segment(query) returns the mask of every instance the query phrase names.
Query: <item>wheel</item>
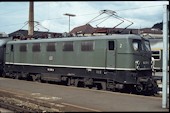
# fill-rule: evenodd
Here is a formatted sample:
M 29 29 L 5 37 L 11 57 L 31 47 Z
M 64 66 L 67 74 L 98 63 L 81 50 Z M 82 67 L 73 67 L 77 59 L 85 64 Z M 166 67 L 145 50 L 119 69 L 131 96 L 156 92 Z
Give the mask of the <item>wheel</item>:
M 138 96 L 139 95 L 143 93 L 144 86 L 141 84 L 136 84 L 135 87 L 135 92 Z
M 147 83 L 147 89 L 145 93 L 145 95 L 148 95 L 149 96 L 158 94 L 158 86 L 156 80 L 152 80 L 148 85 Z
M 124 88 L 120 91 L 123 93 L 133 93 L 133 85 L 126 84 L 125 86 L 124 84 Z
M 107 89 L 107 85 L 106 82 L 102 82 L 101 84 L 102 90 L 106 90 Z
M 93 87 L 93 85 L 88 85 L 87 87 L 90 89 L 94 88 Z
M 35 76 L 37 75 L 31 75 L 33 83 L 34 82 L 35 82 L 37 77 Z
M 2 77 L 6 78 L 4 77 L 6 77 L 6 73 L 4 71 L 2 74 Z
M 36 81 L 39 82 L 41 82 L 41 74 L 38 74 L 36 75 L 37 77 Z
M 65 85 L 70 86 L 71 84 L 71 79 L 69 78 L 67 78 L 67 84 Z
M 39 74 L 33 74 L 35 75 L 30 75 L 32 79 L 32 81 L 35 81 L 40 82 L 41 75 Z
M 78 79 L 74 79 L 74 86 L 77 87 L 78 85 L 79 80 Z
M 98 83 L 96 84 L 97 90 L 101 90 L 102 88 L 102 87 L 101 83 Z
M 47 83 L 47 81 L 42 79 L 40 79 L 40 82 L 43 83 Z
M 14 77 L 14 79 L 19 79 L 19 75 L 17 74 L 15 74 Z
M 3 72 L 0 71 L 0 77 L 2 77 Z
M 83 87 L 84 89 L 85 85 L 84 82 L 80 81 L 78 81 L 77 87 Z

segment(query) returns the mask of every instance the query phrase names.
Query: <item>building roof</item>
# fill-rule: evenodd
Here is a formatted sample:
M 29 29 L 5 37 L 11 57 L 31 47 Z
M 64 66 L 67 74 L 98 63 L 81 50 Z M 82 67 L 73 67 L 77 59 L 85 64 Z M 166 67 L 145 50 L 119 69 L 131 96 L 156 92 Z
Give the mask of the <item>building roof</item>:
M 22 35 L 27 36 L 28 34 L 28 30 L 18 30 L 9 34 L 11 36 L 18 34 L 18 35 Z M 62 33 L 50 32 L 38 31 L 34 31 L 34 35 L 41 34 L 60 34 Z
M 40 37 L 44 38 L 48 37 L 48 34 L 51 34 L 52 36 L 52 38 L 57 37 L 61 37 L 62 35 L 62 33 L 50 32 L 36 31 L 34 31 L 34 33 L 33 37 Z M 28 30 L 18 30 L 9 34 L 10 37 L 28 37 Z
M 91 34 L 96 30 L 89 24 L 85 24 L 87 25 L 78 26 L 80 27 L 76 27 L 69 33 L 74 34 Z
M 110 28 L 100 27 L 94 28 L 89 24 L 85 24 L 87 25 L 80 26 L 73 29 L 70 33 L 73 34 L 90 34 L 97 33 L 112 34 L 121 34 L 119 33 L 124 34 L 138 34 L 142 33 L 151 34 L 162 34 L 162 29 L 161 31 L 158 27 L 157 29 L 155 28 L 146 28 L 138 29 L 126 28 L 128 29 L 122 28 Z
M 138 34 L 138 29 L 131 29 L 117 28 L 94 28 L 95 30 L 94 34 L 95 33 L 101 33 L 114 34 L 121 34 L 119 33 L 124 34 L 129 34 L 131 31 L 131 34 Z
M 143 33 L 154 34 L 162 34 L 163 33 L 161 29 L 157 28 L 144 28 L 139 30 Z
M 85 36 L 81 38 L 77 37 L 63 38 L 57 38 L 43 39 L 29 40 L 12 41 L 8 42 L 8 44 L 16 43 L 14 44 L 21 43 L 30 43 L 45 42 L 56 42 L 69 41 L 73 41 L 88 40 L 96 40 L 111 39 L 129 39 L 127 38 L 136 39 L 140 39 L 142 38 L 138 35 L 139 36 L 132 34 L 126 34 L 122 35 L 118 34 L 114 34 L 112 35 L 108 35 L 97 37 L 99 36 L 91 36 L 87 37 Z

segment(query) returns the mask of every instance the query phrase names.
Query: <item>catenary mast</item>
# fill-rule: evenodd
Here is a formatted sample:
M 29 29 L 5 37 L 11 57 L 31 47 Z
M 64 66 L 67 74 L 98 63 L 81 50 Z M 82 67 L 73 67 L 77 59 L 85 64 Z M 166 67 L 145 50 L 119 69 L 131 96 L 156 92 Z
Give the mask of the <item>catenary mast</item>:
M 30 1 L 29 10 L 29 18 L 28 25 L 29 23 L 28 30 L 28 34 L 29 36 L 33 36 L 34 30 L 34 5 L 33 1 Z

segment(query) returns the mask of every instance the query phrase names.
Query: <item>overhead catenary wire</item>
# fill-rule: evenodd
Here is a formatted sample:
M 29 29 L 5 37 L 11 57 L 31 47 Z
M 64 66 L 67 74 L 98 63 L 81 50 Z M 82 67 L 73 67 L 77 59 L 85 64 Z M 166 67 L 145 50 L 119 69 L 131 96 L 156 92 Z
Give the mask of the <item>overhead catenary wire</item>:
M 22 26 L 20 30 L 25 27 L 28 23 L 28 22 L 29 21 L 25 22 L 24 26 L 23 27 Z
M 116 12 L 123 11 L 131 10 L 144 8 L 155 7 L 163 6 L 164 4 L 160 5 L 148 6 L 147 6 L 135 8 L 123 9 L 119 10 L 115 10 Z M 39 20 L 36 21 L 39 21 L 52 20 L 59 19 L 63 19 L 66 17 L 58 17 L 56 18 L 51 18 Z M 0 28 L 5 27 L 11 26 L 15 25 L 24 24 L 24 22 L 20 23 L 16 23 L 14 24 L 4 25 L 0 26 Z M 99 14 L 97 13 L 90 13 L 88 14 L 76 15 L 76 17 L 80 16 L 84 16 L 88 15 Z M 41 5 L 45 5 L 46 4 L 41 4 Z M 40 6 L 40 5 L 36 5 L 39 6 Z M 1 15 L 1 14 L 0 13 L 0 15 Z
M 98 25 L 105 21 L 109 18 L 115 15 L 116 12 L 111 10 L 101 10 L 99 17 L 101 14 L 107 13 L 105 14 L 109 14 L 107 15 L 109 16 L 103 17 L 106 18 L 97 24 L 96 25 L 98 28 Z M 100 19 L 96 20 L 97 21 Z M 97 17 L 98 17 L 98 16 L 97 15 Z M 102 18 L 102 19 L 103 19 L 104 18 Z
M 126 9 L 116 10 L 114 10 L 118 12 L 119 11 L 124 11 L 137 9 L 147 8 L 154 7 L 160 7 L 166 5 L 164 4 L 160 5 L 149 6 L 139 7 Z
M 35 27 L 39 30 L 38 26 L 39 27 L 40 27 L 47 30 L 48 33 L 49 31 L 50 30 L 39 23 L 41 22 L 35 21 L 33 22 L 37 24 L 33 27 Z M 25 24 L 20 30 L 25 27 L 28 23 L 28 22 L 29 21 L 25 22 Z
M 97 24 L 96 23 L 96 27 L 99 27 L 97 26 L 106 20 L 112 16 L 107 16 L 106 18 Z
M 95 19 L 103 14 L 105 14 L 110 15 L 106 17 L 108 18 L 105 17 L 103 17 L 106 18 L 95 26 L 99 27 L 97 25 L 98 25 L 106 20 L 111 17 L 115 17 L 113 18 L 117 17 L 115 18 L 122 21 L 122 22 L 113 27 L 113 29 L 117 27 L 119 25 L 124 22 L 123 20 L 130 22 L 131 24 L 125 27 L 123 30 L 119 31 L 121 33 L 126 29 L 134 23 L 124 18 L 117 15 L 115 11 L 109 10 L 101 10 L 100 14 L 94 18 L 90 21 L 89 20 L 88 25 L 91 21 L 91 23 L 95 21 L 96 21 L 103 19 L 103 18 L 98 19 L 96 20 Z M 94 21 L 92 21 L 92 20 L 93 20 Z M 111 32 L 110 31 L 110 33 L 111 33 Z

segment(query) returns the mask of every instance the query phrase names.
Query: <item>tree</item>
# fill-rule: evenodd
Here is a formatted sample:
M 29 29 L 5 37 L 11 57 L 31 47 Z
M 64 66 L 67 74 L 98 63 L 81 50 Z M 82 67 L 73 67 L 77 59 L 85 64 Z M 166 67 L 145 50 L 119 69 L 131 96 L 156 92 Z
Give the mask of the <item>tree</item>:
M 154 24 L 152 28 L 158 28 L 162 30 L 163 30 L 163 22 L 158 23 Z M 169 27 L 169 23 L 168 21 L 168 25 Z

